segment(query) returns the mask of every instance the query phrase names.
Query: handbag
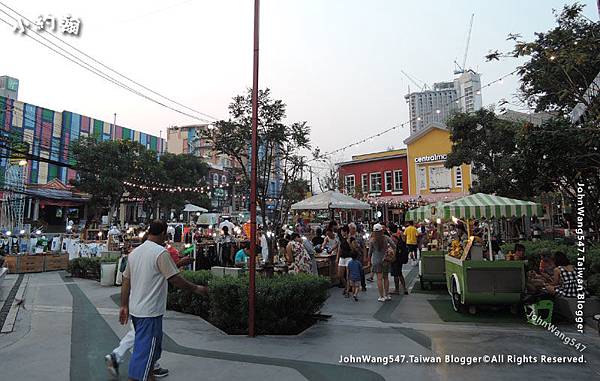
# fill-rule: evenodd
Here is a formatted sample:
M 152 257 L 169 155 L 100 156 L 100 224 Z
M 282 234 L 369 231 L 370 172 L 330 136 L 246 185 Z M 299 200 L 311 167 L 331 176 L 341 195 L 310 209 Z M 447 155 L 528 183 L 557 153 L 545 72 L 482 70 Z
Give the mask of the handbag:
M 396 258 L 396 253 L 394 248 L 390 245 L 388 245 L 383 261 L 387 263 L 391 263 L 395 262 Z

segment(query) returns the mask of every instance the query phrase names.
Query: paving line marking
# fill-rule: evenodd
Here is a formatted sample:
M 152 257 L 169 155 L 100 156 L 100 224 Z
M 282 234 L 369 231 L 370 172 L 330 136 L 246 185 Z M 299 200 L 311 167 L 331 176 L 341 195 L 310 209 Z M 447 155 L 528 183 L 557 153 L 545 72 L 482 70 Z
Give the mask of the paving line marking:
M 0 320 L 1 326 L 0 333 L 9 333 L 13 331 L 15 323 L 21 304 L 17 304 L 16 300 L 20 300 L 23 304 L 25 303 L 23 299 L 26 287 L 29 279 L 29 275 L 21 274 L 17 279 L 6 300 L 0 312 Z

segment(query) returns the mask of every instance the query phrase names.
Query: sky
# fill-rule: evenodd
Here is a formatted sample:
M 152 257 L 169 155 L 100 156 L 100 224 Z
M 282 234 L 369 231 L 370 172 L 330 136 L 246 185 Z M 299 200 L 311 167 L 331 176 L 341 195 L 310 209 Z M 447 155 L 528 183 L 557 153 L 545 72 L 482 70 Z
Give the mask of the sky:
M 446 0 L 370 0 L 262 0 L 261 4 L 259 88 L 270 88 L 274 97 L 287 103 L 287 122 L 308 121 L 313 146 L 327 152 L 354 142 L 408 120 L 408 107 L 403 96 L 414 87 L 400 70 L 429 84 L 453 79 L 454 60 L 462 62 L 470 16 L 475 13 L 466 66 L 480 72 L 484 84 L 512 71 L 521 62 L 515 59 L 486 62 L 484 56 L 492 49 L 509 50 L 512 43 L 505 38 L 510 33 L 519 33 L 530 41 L 536 32 L 549 30 L 555 25 L 552 10 L 574 2 L 565 0 Z M 244 93 L 252 84 L 253 0 L 106 0 L 93 2 L 73 0 L 0 0 L 0 9 L 7 5 L 32 20 L 40 15 L 51 14 L 59 18 L 68 13 L 82 20 L 80 37 L 56 34 L 85 53 L 148 87 L 185 105 L 217 118 L 227 118 L 227 107 L 233 96 Z M 12 28 L 0 22 L 0 72 L 20 79 L 19 100 L 60 111 L 67 110 L 111 122 L 116 112 L 118 125 L 165 137 L 167 126 L 191 124 L 198 121 L 155 104 L 92 74 L 28 38 L 13 32 Z M 404 127 L 334 156 L 335 161 L 347 160 L 354 154 L 381 151 L 391 147 L 402 148 L 409 131 Z M 483 105 L 489 105 L 515 95 L 519 80 L 514 76 L 482 91 Z M 595 0 L 587 0 L 585 13 L 591 20 L 599 20 Z M 8 20 L 8 16 L 0 12 L 0 18 Z

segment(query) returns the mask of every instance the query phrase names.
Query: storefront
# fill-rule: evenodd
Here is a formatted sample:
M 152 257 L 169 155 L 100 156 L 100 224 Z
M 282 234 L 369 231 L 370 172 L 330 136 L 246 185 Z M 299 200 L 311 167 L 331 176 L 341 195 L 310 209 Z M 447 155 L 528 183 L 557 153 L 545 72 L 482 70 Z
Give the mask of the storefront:
M 445 125 L 438 123 L 432 123 L 420 132 L 409 137 L 404 142 L 407 146 L 407 158 L 408 172 L 409 194 L 418 197 L 425 199 L 449 201 L 468 194 L 471 183 L 471 166 L 464 164 L 458 167 L 448 168 L 444 166 L 448 153 L 451 152 L 452 143 L 450 139 L 450 134 Z

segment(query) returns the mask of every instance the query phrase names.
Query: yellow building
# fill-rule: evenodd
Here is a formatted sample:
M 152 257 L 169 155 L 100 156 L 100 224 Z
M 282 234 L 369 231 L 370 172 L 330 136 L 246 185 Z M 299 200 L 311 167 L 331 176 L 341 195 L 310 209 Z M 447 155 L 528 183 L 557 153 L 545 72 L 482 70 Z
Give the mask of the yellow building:
M 451 151 L 452 143 L 450 139 L 450 134 L 445 125 L 438 123 L 432 123 L 422 130 L 403 141 L 407 146 L 407 159 L 409 191 L 410 195 L 434 198 L 446 198 L 450 199 L 468 194 L 471 183 L 471 166 L 462 164 L 460 167 L 444 168 L 444 162 Z

